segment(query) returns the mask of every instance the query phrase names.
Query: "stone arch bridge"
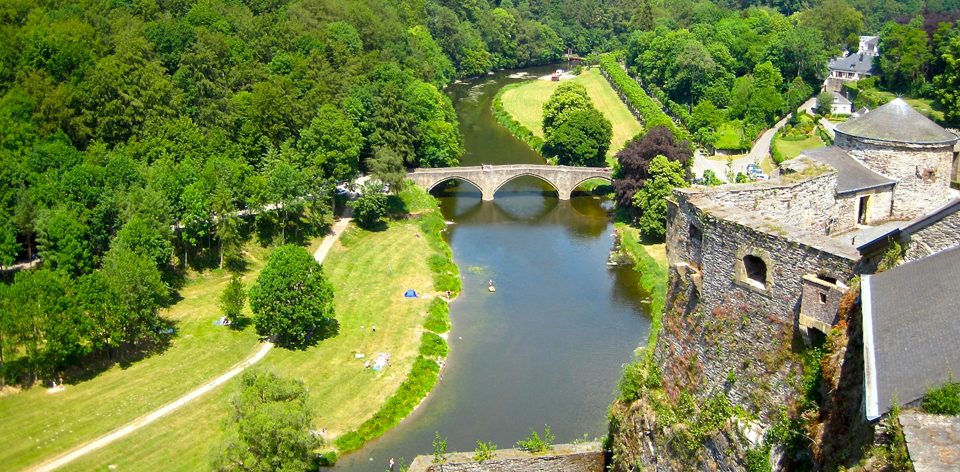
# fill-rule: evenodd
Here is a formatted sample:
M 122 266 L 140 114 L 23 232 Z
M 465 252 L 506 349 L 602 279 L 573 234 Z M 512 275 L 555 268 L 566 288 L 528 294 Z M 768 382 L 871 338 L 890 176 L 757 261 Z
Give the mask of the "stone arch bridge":
M 448 180 L 457 179 L 468 182 L 480 189 L 484 201 L 494 200 L 494 194 L 506 183 L 520 176 L 531 176 L 541 179 L 556 189 L 560 200 L 569 200 L 573 190 L 590 179 L 602 179 L 612 183 L 612 173 L 610 169 L 602 168 L 546 165 L 485 165 L 481 166 L 417 169 L 408 174 L 409 179 L 419 186 L 429 191 L 439 184 Z

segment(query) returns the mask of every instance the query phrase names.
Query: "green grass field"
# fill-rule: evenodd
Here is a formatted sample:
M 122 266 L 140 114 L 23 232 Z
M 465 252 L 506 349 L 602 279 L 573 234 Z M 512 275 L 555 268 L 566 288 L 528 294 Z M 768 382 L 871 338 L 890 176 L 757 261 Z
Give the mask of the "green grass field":
M 736 126 L 729 122 L 722 124 L 717 131 L 717 141 L 715 145 L 716 149 L 734 149 L 738 147 L 741 141 L 743 133 L 742 127 Z
M 304 351 L 291 351 L 275 348 L 256 367 L 272 370 L 278 374 L 302 380 L 309 390 L 317 415 L 315 427 L 328 429 L 325 449 L 331 448 L 335 437 L 356 428 L 376 411 L 387 397 L 393 394 L 406 377 L 417 355 L 427 299 L 403 299 L 403 293 L 408 287 L 427 294 L 432 288 L 432 277 L 425 261 L 432 252 L 425 238 L 415 238 L 418 229 L 414 223 L 397 223 L 385 231 L 371 233 L 351 227 L 343 237 L 331 250 L 324 264 L 325 273 L 335 288 L 335 300 L 339 335 Z M 194 470 L 206 468 L 220 441 L 222 422 L 227 418 L 229 397 L 239 383 L 236 378 L 179 410 L 100 450 L 83 457 L 71 466 L 79 470 L 100 470 L 114 463 L 121 470 L 154 470 L 157 464 L 164 464 L 164 470 Z M 392 366 L 378 372 L 363 368 L 363 360 L 355 359 L 353 354 L 361 353 L 374 358 L 379 351 L 392 353 Z
M 222 271 L 213 271 L 193 278 L 178 294 L 183 298 L 177 304 L 163 312 L 162 316 L 176 322 L 177 333 L 166 351 L 126 366 L 117 365 L 89 380 L 67 385 L 64 391 L 49 395 L 43 385 L 0 398 L 0 413 L 4 426 L 0 432 L 0 461 L 6 469 L 16 470 L 52 457 L 109 432 L 176 399 L 191 390 L 217 377 L 256 351 L 259 346 L 258 336 L 250 329 L 240 332 L 211 324 L 222 316 L 216 306 L 216 299 L 230 277 Z M 267 251 L 251 249 L 250 270 L 243 278 L 249 287 L 259 272 Z
M 594 68 L 571 80 L 585 86 L 594 105 L 605 117 L 611 121 L 613 134 L 607 160 L 612 165 L 612 157 L 623 147 L 626 142 L 641 132 L 643 128 L 610 86 L 598 68 Z M 544 137 L 542 130 L 542 108 L 559 83 L 545 80 L 535 80 L 505 92 L 502 97 L 503 108 L 518 122 L 538 136 Z
M 823 141 L 816 135 L 812 135 L 806 139 L 798 141 L 789 141 L 776 138 L 776 144 L 777 148 L 783 155 L 785 159 L 793 159 L 800 155 L 801 151 L 823 147 L 824 145 Z

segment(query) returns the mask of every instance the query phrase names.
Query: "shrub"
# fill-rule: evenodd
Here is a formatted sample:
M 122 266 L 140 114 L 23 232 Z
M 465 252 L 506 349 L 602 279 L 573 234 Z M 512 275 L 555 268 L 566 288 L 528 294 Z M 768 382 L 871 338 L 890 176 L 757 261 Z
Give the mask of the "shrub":
M 542 453 L 552 449 L 552 442 L 555 438 L 555 436 L 551 434 L 549 426 L 545 426 L 544 436 L 541 438 L 535 430 L 531 428 L 531 436 L 517 442 L 517 448 L 533 453 Z
M 779 130 L 773 137 L 771 140 L 770 147 L 772 159 L 779 165 L 785 160 L 785 157 L 779 149 L 778 150 L 777 141 L 780 136 Z
M 486 460 L 493 459 L 496 454 L 497 446 L 492 444 L 492 442 L 484 442 L 477 440 L 477 447 L 475 450 L 474 460 L 475 460 L 481 463 Z
M 425 332 L 421 339 L 421 344 L 419 349 L 419 353 L 426 358 L 433 358 L 438 356 L 442 357 L 446 357 L 449 351 L 449 348 L 445 340 L 437 334 L 430 332 Z
M 928 391 L 923 403 L 923 410 L 927 413 L 947 415 L 960 415 L 960 383 L 954 383 L 951 376 L 951 382 L 938 389 Z
M 430 331 L 441 334 L 449 331 L 451 326 L 448 314 L 449 308 L 447 302 L 440 298 L 434 298 L 431 302 L 428 308 L 428 315 L 424 324 L 424 328 Z

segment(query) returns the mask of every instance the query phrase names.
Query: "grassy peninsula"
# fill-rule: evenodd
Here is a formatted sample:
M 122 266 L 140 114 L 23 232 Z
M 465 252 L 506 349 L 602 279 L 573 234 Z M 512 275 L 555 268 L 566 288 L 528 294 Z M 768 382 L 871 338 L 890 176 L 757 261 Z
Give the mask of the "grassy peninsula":
M 623 103 L 597 68 L 593 68 L 584 72 L 572 80 L 584 85 L 593 104 L 612 123 L 613 137 L 607 155 L 608 164 L 613 165 L 613 157 L 624 145 L 629 140 L 638 134 L 642 129 L 640 124 Z M 505 89 L 499 97 L 504 112 L 518 124 L 541 140 L 544 138 L 542 127 L 543 106 L 559 83 L 545 80 L 535 80 Z M 516 134 L 516 130 L 510 129 Z M 524 139 L 529 143 L 530 139 Z

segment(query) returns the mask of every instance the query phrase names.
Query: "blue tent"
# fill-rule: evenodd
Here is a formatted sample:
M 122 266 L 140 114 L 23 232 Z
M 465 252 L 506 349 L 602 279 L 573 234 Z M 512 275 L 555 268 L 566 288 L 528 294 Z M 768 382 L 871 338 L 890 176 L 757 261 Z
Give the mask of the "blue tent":
M 406 291 L 404 296 L 408 298 L 417 298 L 418 296 L 416 292 L 412 289 L 410 289 Z

